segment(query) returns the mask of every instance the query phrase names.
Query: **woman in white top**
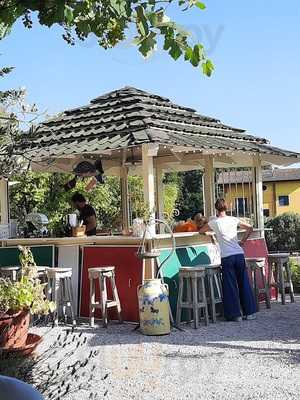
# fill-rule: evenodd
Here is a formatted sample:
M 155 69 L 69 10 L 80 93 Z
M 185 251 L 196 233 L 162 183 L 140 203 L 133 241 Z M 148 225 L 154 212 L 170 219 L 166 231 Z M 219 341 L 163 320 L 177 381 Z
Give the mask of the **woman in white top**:
M 212 231 L 215 233 L 220 249 L 221 255 L 222 275 L 223 295 L 224 315 L 227 320 L 234 321 L 242 321 L 241 312 L 244 318 L 249 319 L 255 319 L 256 305 L 249 279 L 247 272 L 243 246 L 254 229 L 248 224 L 241 222 L 238 218 L 232 217 L 226 215 L 227 207 L 226 203 L 224 199 L 218 199 L 215 205 L 218 216 L 210 221 L 198 231 L 201 233 Z M 238 243 L 238 226 L 246 231 L 242 240 Z

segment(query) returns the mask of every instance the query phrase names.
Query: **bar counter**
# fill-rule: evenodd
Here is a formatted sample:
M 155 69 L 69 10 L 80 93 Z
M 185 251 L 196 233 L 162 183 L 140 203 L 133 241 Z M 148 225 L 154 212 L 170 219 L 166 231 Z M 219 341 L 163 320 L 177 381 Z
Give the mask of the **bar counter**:
M 77 308 L 77 314 L 82 317 L 89 317 L 89 290 L 88 269 L 92 267 L 110 265 L 115 266 L 116 281 L 122 308 L 123 320 L 128 321 L 138 321 L 137 287 L 146 279 L 155 274 L 155 270 L 170 254 L 172 250 L 172 240 L 170 234 L 156 234 L 153 238 L 144 240 L 148 250 L 157 249 L 160 253 L 155 265 L 148 260 L 142 260 L 136 255 L 141 244 L 141 238 L 129 236 L 105 236 L 50 238 L 22 238 L 1 240 L 0 255 L 0 268 L 4 266 L 18 265 L 19 245 L 30 246 L 37 264 L 52 267 L 72 267 L 72 285 Z M 210 236 L 193 233 L 174 233 L 176 248 L 161 270 L 162 276 L 169 287 L 171 308 L 174 315 L 176 310 L 178 283 L 178 274 L 180 267 L 187 266 L 206 265 L 212 263 L 220 263 L 220 256 L 218 246 L 213 243 Z M 255 230 L 252 236 L 245 246 L 245 252 L 248 257 L 254 256 L 265 257 L 267 253 L 266 245 L 261 231 Z M 112 313 L 111 318 L 115 318 Z

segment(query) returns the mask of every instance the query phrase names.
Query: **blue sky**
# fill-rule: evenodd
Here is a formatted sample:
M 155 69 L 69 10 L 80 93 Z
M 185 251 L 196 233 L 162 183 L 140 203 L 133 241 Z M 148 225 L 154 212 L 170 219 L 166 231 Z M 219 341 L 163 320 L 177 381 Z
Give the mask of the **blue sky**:
M 196 108 L 200 113 L 219 118 L 225 122 L 248 130 L 253 134 L 269 138 L 273 144 L 300 152 L 300 138 L 298 117 L 300 113 L 300 0 L 253 0 L 249 1 L 228 0 L 224 1 L 206 0 L 207 10 L 203 12 L 197 9 L 187 12 L 172 12 L 179 22 L 186 26 L 198 40 L 202 40 L 209 51 L 209 55 L 216 65 L 216 71 L 212 78 L 206 78 L 197 70 L 182 61 L 173 62 L 167 54 L 160 51 L 148 60 L 144 60 L 129 43 L 124 43 L 113 50 L 105 51 L 99 48 L 94 40 L 71 47 L 61 39 L 60 28 L 42 28 L 37 25 L 29 32 L 20 23 L 15 26 L 12 33 L 0 43 L 1 65 L 15 65 L 15 71 L 7 78 L 1 82 L 4 88 L 23 86 L 27 88 L 30 101 L 36 103 L 40 109 L 52 114 L 75 106 L 87 104 L 89 100 L 111 90 L 130 85 L 168 97 L 178 103 Z

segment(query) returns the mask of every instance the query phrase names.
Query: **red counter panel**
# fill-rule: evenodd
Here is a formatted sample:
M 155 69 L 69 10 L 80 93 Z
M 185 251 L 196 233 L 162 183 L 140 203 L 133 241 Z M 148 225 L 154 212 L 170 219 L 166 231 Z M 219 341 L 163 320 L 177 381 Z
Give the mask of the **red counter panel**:
M 139 317 L 138 311 L 137 288 L 142 282 L 142 261 L 138 259 L 136 255 L 138 247 L 111 247 L 89 246 L 83 248 L 82 278 L 81 279 L 81 294 L 80 315 L 83 317 L 89 317 L 89 288 L 88 269 L 92 267 L 115 266 L 116 280 L 116 284 L 120 299 L 122 310 L 122 316 L 125 321 L 138 321 Z M 115 320 L 116 314 L 110 309 L 110 317 Z M 100 317 L 100 310 L 97 310 L 96 316 Z M 111 295 L 110 287 L 108 289 L 109 295 Z M 99 295 L 99 288 L 97 294 L 97 290 L 95 295 Z

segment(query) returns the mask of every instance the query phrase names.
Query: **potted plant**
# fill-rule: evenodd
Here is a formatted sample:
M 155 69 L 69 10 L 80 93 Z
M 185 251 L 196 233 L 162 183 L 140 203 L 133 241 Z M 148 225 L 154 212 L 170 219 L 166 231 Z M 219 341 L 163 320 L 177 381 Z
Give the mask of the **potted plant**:
M 38 278 L 37 269 L 33 256 L 29 248 L 19 246 L 20 254 L 21 276 L 18 281 L 14 282 L 8 279 L 0 278 L 0 347 L 5 349 L 14 348 L 20 348 L 24 346 L 27 339 L 30 319 L 30 315 L 46 314 L 55 310 L 55 304 L 47 300 L 44 291 L 45 284 L 42 284 Z

